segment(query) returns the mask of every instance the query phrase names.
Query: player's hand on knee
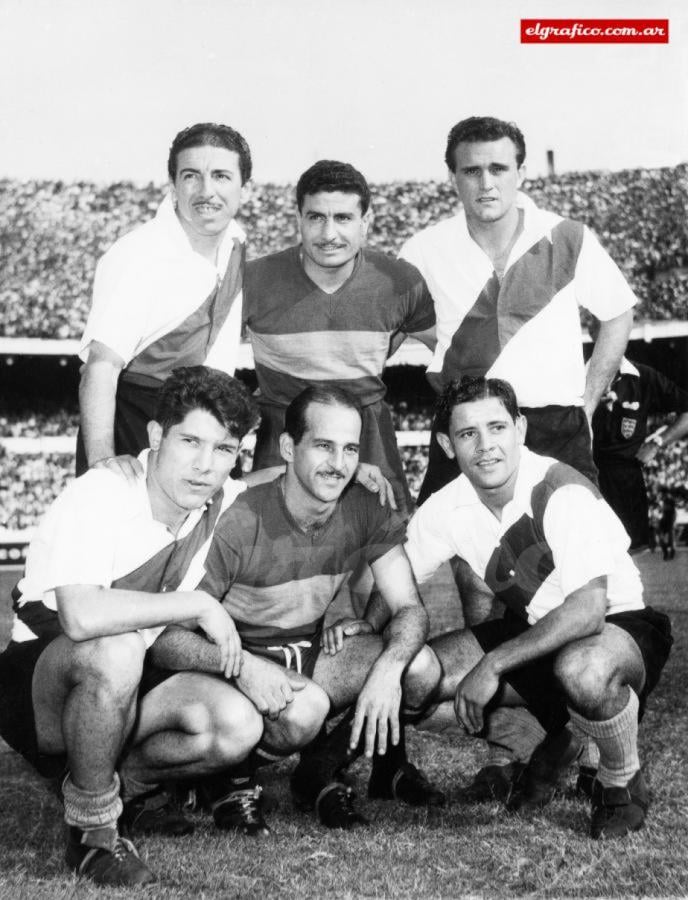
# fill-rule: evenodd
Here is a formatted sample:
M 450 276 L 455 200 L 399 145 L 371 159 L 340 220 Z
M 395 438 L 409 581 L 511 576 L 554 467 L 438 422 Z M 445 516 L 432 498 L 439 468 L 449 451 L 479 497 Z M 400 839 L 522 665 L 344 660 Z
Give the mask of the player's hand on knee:
M 244 664 L 236 685 L 254 704 L 261 714 L 274 721 L 294 698 L 294 693 L 303 689 L 307 683 L 304 677 L 271 662 L 247 653 L 244 657 Z
M 138 479 L 143 476 L 144 472 L 142 464 L 136 457 L 129 455 L 121 455 L 119 456 L 106 457 L 97 461 L 89 467 L 93 469 L 107 469 L 127 479 L 130 483 L 135 484 Z
M 209 595 L 201 591 L 195 591 L 204 608 L 202 612 L 197 619 L 197 625 L 206 635 L 211 642 L 217 645 L 221 655 L 221 672 L 227 678 L 236 678 L 240 673 L 242 665 L 242 648 L 241 641 L 234 623 L 231 617 L 220 603 Z
M 397 506 L 391 482 L 383 475 L 381 470 L 378 466 L 368 463 L 359 463 L 356 471 L 355 480 L 369 491 L 379 495 L 380 505 L 385 506 L 388 502 L 392 509 L 396 510 Z
M 483 657 L 481 661 L 466 675 L 457 687 L 454 703 L 454 708 L 457 719 L 465 728 L 468 733 L 477 734 L 484 728 L 484 708 L 499 690 L 499 678 L 494 671 L 487 657 Z
M 380 754 L 386 753 L 389 740 L 394 745 L 398 744 L 400 733 L 399 716 L 402 694 L 399 679 L 389 678 L 383 673 L 377 673 L 373 668 L 359 696 L 351 731 L 350 746 L 353 751 L 357 746 L 363 733 L 365 743 L 364 752 L 367 757 L 371 757 L 375 751 L 377 740 L 377 749 Z
M 321 636 L 320 643 L 324 653 L 328 655 L 334 655 L 343 649 L 344 638 L 362 634 L 372 634 L 374 631 L 373 627 L 367 620 L 350 617 L 343 617 L 326 628 Z

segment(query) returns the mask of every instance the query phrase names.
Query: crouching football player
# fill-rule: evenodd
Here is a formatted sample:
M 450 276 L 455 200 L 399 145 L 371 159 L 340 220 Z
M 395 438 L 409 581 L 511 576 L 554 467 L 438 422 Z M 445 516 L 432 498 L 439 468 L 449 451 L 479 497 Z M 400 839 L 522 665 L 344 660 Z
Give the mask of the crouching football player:
M 531 452 L 523 446 L 526 426 L 510 384 L 496 379 L 468 378 L 449 386 L 440 399 L 438 440 L 448 456 L 456 458 L 462 474 L 427 500 L 410 521 L 406 549 L 419 582 L 428 578 L 442 562 L 458 555 L 470 566 L 478 590 L 488 589 L 506 608 L 505 616 L 438 637 L 430 642 L 444 669 L 438 699 L 454 699 L 456 716 L 470 734 L 482 733 L 486 709 L 494 705 L 527 705 L 548 732 L 512 790 L 509 806 L 516 811 L 543 805 L 551 799 L 560 774 L 578 757 L 581 747 L 566 725 L 568 720 L 599 747 L 600 763 L 592 790 L 592 837 L 621 836 L 642 826 L 650 800 L 637 753 L 638 715 L 656 684 L 672 645 L 669 619 L 643 603 L 641 578 L 628 552 L 629 539 L 621 524 L 590 481 L 569 466 Z
M 298 806 L 314 808 L 323 825 L 347 829 L 364 820 L 353 807 L 350 789 L 341 781 L 340 771 L 358 751 L 374 759 L 370 795 L 391 798 L 403 790 L 429 789 L 421 772 L 407 762 L 400 740 L 400 711 L 420 711 L 432 695 L 441 673 L 435 655 L 424 645 L 429 625 L 403 548 L 405 526 L 374 494 L 351 482 L 358 463 L 361 415 L 356 399 L 338 388 L 310 387 L 289 405 L 280 445 L 287 472 L 275 481 L 246 491 L 220 519 L 205 565 L 208 571 L 199 588 L 219 598 L 239 629 L 245 656 L 236 684 L 266 718 L 259 754 L 288 755 L 307 746 L 290 782 Z M 340 653 L 319 652 L 324 614 L 362 561 L 370 564 L 378 588 L 392 615 L 382 635 L 362 634 L 347 639 Z M 168 628 L 154 645 L 155 662 L 171 669 L 199 669 L 217 673 L 222 665 L 218 648 L 188 629 Z M 219 827 L 242 827 L 251 834 L 268 830 L 259 810 L 259 793 L 252 780 L 240 783 L 217 785 L 210 803 Z M 355 704 L 355 714 L 343 741 L 339 730 L 331 737 L 320 733 L 327 715 Z
M 227 680 L 240 672 L 240 642 L 230 616 L 222 606 L 202 591 L 185 589 L 185 576 L 196 585 L 195 569 L 204 557 L 218 516 L 244 487 L 226 479 L 236 460 L 241 439 L 257 422 L 257 411 L 247 391 L 230 376 L 201 366 L 176 370 L 162 387 L 155 419 L 149 425 L 150 448 L 140 455 L 145 477 L 130 482 L 105 468 L 90 470 L 67 487 L 48 510 L 29 549 L 25 573 L 14 592 L 15 615 L 11 645 L 0 656 L 0 734 L 45 777 L 60 777 L 68 834 L 66 860 L 70 868 L 100 884 L 131 885 L 151 883 L 155 877 L 117 827 L 124 808 L 125 819 L 144 825 L 162 817 L 170 831 L 186 832 L 190 824 L 171 815 L 154 796 L 162 779 L 201 775 L 242 761 L 262 736 L 263 723 L 253 704 Z M 144 677 L 146 649 L 165 625 L 181 622 L 201 630 L 217 649 L 221 678 L 182 672 L 166 679 Z

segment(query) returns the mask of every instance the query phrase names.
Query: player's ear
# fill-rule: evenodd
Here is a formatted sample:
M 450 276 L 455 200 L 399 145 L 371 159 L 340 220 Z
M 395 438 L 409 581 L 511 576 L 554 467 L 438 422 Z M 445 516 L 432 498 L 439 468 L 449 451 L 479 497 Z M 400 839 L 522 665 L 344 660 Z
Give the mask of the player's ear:
M 374 215 L 373 211 L 372 206 L 369 206 L 367 211 L 363 214 L 362 219 L 363 231 L 364 237 L 367 233 L 374 220 Z
M 442 448 L 447 457 L 451 459 L 455 459 L 455 453 L 452 445 L 448 435 L 441 432 L 437 432 L 436 437 L 438 442 Z
M 526 167 L 523 163 L 518 169 L 518 178 L 517 187 L 520 189 L 526 176 Z
M 250 180 L 248 180 L 242 184 L 240 195 L 240 205 L 246 203 L 250 196 L 251 190 L 250 186 L 251 184 Z
M 515 421 L 515 424 L 519 440 L 519 443 L 523 445 L 525 442 L 525 438 L 527 430 L 527 420 L 525 416 L 519 413 L 519 414 Z
M 159 450 L 163 434 L 163 429 L 159 422 L 152 420 L 147 423 L 147 429 L 149 440 L 149 445 L 151 449 L 155 451 Z
M 293 462 L 294 456 L 294 442 L 292 437 L 286 431 L 280 434 L 279 442 L 280 454 L 286 463 Z

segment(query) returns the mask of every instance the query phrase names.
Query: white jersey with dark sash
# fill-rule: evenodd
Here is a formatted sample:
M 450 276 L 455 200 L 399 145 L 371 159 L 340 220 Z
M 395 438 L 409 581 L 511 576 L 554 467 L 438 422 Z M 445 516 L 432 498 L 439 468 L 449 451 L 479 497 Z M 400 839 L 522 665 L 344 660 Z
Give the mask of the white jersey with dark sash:
M 155 218 L 119 239 L 99 262 L 96 270 L 92 307 L 80 347 L 80 358 L 87 360 L 91 341 L 98 341 L 117 353 L 125 362 L 118 384 L 115 420 L 115 452 L 135 454 L 148 445 L 145 425 L 153 417 L 158 389 L 173 369 L 182 366 L 207 365 L 233 375 L 236 367 L 241 329 L 242 288 L 245 254 L 243 230 L 234 222 L 230 223 L 219 247 L 216 266 L 193 250 L 168 197 L 162 203 Z M 85 471 L 83 448 L 78 446 L 77 472 Z
M 67 585 L 92 585 L 157 593 L 185 589 L 195 589 L 203 573 L 203 562 L 209 548 L 213 530 L 221 514 L 245 487 L 244 483 L 228 480 L 203 508 L 190 512 L 175 538 L 164 525 L 153 518 L 144 477 L 132 486 L 122 477 L 105 469 L 91 470 L 71 483 L 48 509 L 29 548 L 24 575 L 13 591 L 14 615 L 12 639 L 19 642 L 33 639 L 39 636 L 60 634 L 55 589 Z M 162 628 L 142 630 L 147 645 L 151 644 Z M 139 457 L 145 468 L 149 451 L 144 451 Z
M 464 212 L 421 231 L 405 243 L 400 255 L 416 266 L 424 276 L 434 300 L 437 316 L 437 347 L 428 371 L 440 373 L 444 382 L 466 375 L 502 378 L 512 383 L 522 407 L 581 406 L 585 384 L 579 311 L 581 305 L 604 322 L 632 308 L 636 299 L 621 272 L 587 227 L 538 208 L 527 196 L 519 193 L 517 203 L 523 214 L 523 229 L 512 248 L 501 281 L 489 257 L 470 236 Z
M 639 573 L 628 553 L 629 539 L 621 523 L 592 483 L 573 468 L 548 457 L 536 455 L 523 446 L 513 499 L 503 508 L 500 521 L 481 500 L 465 474 L 432 495 L 414 515 L 408 527 L 406 550 L 419 583 L 426 582 L 442 563 L 457 555 L 464 559 L 500 601 L 520 617 L 533 624 L 594 578 L 607 576 L 608 614 L 643 608 L 642 589 Z

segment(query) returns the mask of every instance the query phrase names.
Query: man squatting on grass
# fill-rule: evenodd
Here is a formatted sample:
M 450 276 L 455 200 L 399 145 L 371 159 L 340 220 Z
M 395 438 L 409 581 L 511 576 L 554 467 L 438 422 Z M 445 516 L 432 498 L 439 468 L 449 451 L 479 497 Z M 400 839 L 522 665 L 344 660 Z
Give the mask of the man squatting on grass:
M 581 746 L 566 723 L 596 743 L 600 754 L 599 769 L 591 786 L 592 808 L 591 835 L 596 838 L 623 835 L 642 826 L 650 799 L 637 756 L 638 719 L 667 659 L 672 641 L 668 617 L 644 605 L 639 574 L 628 552 L 629 539 L 617 517 L 587 478 L 564 463 L 536 454 L 524 447 L 527 422 L 518 410 L 516 396 L 507 382 L 479 377 L 449 384 L 438 403 L 438 439 L 447 456 L 456 459 L 462 474 L 428 499 L 410 521 L 406 549 L 418 581 L 422 583 L 445 561 L 458 554 L 471 568 L 474 593 L 489 596 L 507 609 L 502 617 L 440 636 L 429 642 L 444 670 L 437 699 L 454 701 L 456 716 L 470 734 L 482 735 L 486 713 L 494 704 L 527 705 L 548 733 L 533 755 L 507 801 L 513 810 L 535 808 L 549 801 L 559 776 L 577 757 Z
M 235 622 L 243 644 L 243 662 L 236 683 L 266 718 L 260 751 L 284 756 L 308 745 L 291 779 L 292 792 L 298 805 L 315 809 L 320 821 L 328 827 L 349 828 L 365 820 L 353 809 L 350 790 L 339 779 L 339 772 L 361 750 L 374 761 L 368 795 L 425 803 L 433 792 L 421 773 L 406 762 L 399 721 L 404 712 L 417 715 L 430 701 L 441 675 L 435 654 L 425 644 L 429 626 L 404 549 L 405 527 L 400 518 L 366 489 L 351 482 L 357 468 L 362 417 L 357 399 L 340 388 L 312 386 L 297 396 L 287 408 L 280 448 L 287 470 L 279 479 L 248 490 L 219 520 L 205 566 L 207 572 L 199 588 L 218 597 Z M 362 562 L 368 563 L 391 617 L 382 635 L 362 633 L 348 639 L 338 654 L 320 643 L 326 610 Z M 218 646 L 196 632 L 176 625 L 168 627 L 152 648 L 156 664 L 171 669 L 222 672 L 223 662 Z M 220 828 L 237 824 L 236 770 L 233 779 L 215 779 L 213 813 Z M 252 780 L 255 771 L 250 765 L 243 774 L 245 789 L 242 803 L 255 811 L 253 833 L 266 832 Z M 329 735 L 320 730 L 328 714 L 354 705 L 353 723 L 346 721 Z
M 100 884 L 134 885 L 156 880 L 128 840 L 119 836 L 118 820 L 130 821 L 144 815 L 151 794 L 163 779 L 190 778 L 223 769 L 244 759 L 261 737 L 264 724 L 254 705 L 229 680 L 239 672 L 241 646 L 231 617 L 215 599 L 186 585 L 195 585 L 217 519 L 244 486 L 227 479 L 237 457 L 241 439 L 257 422 L 257 409 L 244 387 L 225 373 L 199 366 L 175 371 L 161 388 L 155 420 L 148 424 L 150 447 L 138 456 L 146 477 L 132 481 L 104 468 L 93 469 L 71 483 L 49 508 L 29 549 L 25 573 L 14 591 L 15 616 L 11 643 L 0 657 L 0 734 L 45 777 L 63 777 L 62 794 L 68 833 L 66 860 L 70 868 Z M 151 672 L 146 649 L 170 622 L 200 629 L 218 650 L 217 678 L 196 672 L 170 673 Z

